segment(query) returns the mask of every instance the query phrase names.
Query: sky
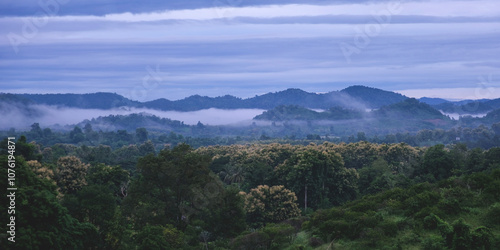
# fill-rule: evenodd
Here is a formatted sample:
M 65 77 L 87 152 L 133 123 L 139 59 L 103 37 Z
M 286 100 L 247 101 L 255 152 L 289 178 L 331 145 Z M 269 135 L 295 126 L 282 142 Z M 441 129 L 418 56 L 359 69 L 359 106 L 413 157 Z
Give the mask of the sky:
M 140 1 L 106 0 L 55 0 L 25 1 L 3 0 L 0 4 L 0 92 L 13 93 L 78 93 L 113 92 L 134 100 L 147 101 L 162 98 L 177 100 L 196 94 L 215 97 L 228 94 L 243 98 L 293 88 L 319 93 L 340 90 L 352 85 L 363 85 L 401 93 L 411 97 L 439 97 L 449 99 L 486 99 L 500 98 L 500 6 L 499 0 L 431 1 L 342 1 L 326 0 L 316 1 L 294 0 L 188 0 L 171 1 L 151 0 Z

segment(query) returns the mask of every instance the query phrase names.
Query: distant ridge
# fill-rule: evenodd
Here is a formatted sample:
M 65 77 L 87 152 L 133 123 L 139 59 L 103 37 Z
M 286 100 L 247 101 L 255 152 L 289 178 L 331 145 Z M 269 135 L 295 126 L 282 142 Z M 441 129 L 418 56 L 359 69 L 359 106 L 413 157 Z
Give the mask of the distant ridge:
M 251 98 L 243 99 L 228 95 L 217 97 L 211 97 L 195 95 L 179 100 L 173 101 L 163 98 L 146 102 L 133 101 L 122 96 L 114 93 L 68 94 L 18 94 L 17 96 L 30 100 L 37 104 L 41 104 L 72 107 L 87 109 L 110 109 L 120 107 L 140 107 L 161 110 L 192 111 L 211 108 L 228 109 L 254 108 L 259 109 L 271 109 L 281 105 L 296 105 L 308 108 L 321 109 L 328 109 L 332 107 L 339 106 L 347 108 L 377 108 L 386 105 L 399 102 L 407 98 L 401 94 L 363 86 L 353 86 L 340 91 L 334 91 L 323 94 L 311 93 L 298 89 L 291 88 L 283 91 L 269 93 L 257 96 Z
M 143 102 L 133 101 L 115 93 L 65 94 L 1 94 L 0 102 L 21 102 L 25 104 L 40 104 L 87 109 L 100 109 L 104 110 L 125 107 L 146 108 L 167 111 L 193 111 L 212 108 L 225 109 L 264 109 L 269 110 L 282 105 L 294 105 L 306 108 L 327 110 L 333 107 L 339 107 L 358 110 L 371 109 L 378 109 L 385 106 L 401 102 L 409 98 L 401 94 L 365 86 L 355 85 L 339 91 L 333 91 L 321 94 L 307 92 L 300 89 L 292 88 L 281 91 L 269 93 L 245 99 L 239 98 L 229 95 L 214 97 L 195 95 L 179 100 L 173 101 L 163 98 L 151 101 Z M 492 110 L 500 108 L 500 99 L 490 100 L 452 102 L 437 98 L 421 98 L 420 101 L 446 113 L 457 113 L 461 114 L 472 113 L 486 113 Z
M 109 109 L 119 107 L 127 106 L 132 107 L 136 107 L 140 105 L 140 102 L 133 101 L 115 93 L 97 92 L 99 93 L 79 94 L 20 94 L 19 96 L 32 101 L 39 104 L 53 105 L 58 106 L 72 107 L 86 109 Z

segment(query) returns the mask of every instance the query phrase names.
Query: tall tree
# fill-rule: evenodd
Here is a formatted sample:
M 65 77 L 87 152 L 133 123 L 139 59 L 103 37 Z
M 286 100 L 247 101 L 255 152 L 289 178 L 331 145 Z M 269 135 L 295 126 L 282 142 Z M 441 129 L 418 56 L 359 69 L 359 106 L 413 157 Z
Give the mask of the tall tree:
M 156 156 L 151 154 L 139 160 L 137 167 L 139 175 L 132 183 L 125 204 L 129 213 L 135 221 L 137 226 L 141 227 L 149 223 L 159 225 L 172 224 L 180 229 L 184 229 L 192 218 L 208 207 L 215 207 L 219 204 L 223 191 L 222 185 L 218 179 L 209 169 L 210 160 L 208 156 L 195 153 L 189 145 L 182 144 L 171 149 L 164 149 Z
M 329 151 L 320 151 L 311 146 L 309 146 L 302 151 L 297 152 L 283 164 L 276 169 L 276 175 L 285 186 L 295 192 L 298 196 L 299 203 L 306 209 L 309 207 L 316 208 L 333 204 L 339 204 L 347 200 L 354 198 L 356 193 L 358 175 L 355 169 L 346 169 L 343 164 L 342 158 L 336 153 Z

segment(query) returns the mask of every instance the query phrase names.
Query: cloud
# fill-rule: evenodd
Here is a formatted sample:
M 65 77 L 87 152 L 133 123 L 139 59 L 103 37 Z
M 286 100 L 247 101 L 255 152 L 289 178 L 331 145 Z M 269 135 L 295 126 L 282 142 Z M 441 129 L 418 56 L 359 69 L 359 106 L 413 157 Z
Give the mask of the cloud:
M 294 87 L 313 92 L 325 92 L 341 89 L 354 84 L 361 84 L 388 90 L 443 88 L 474 88 L 479 76 L 497 73 L 500 65 L 498 41 L 500 14 L 497 1 L 403 1 L 397 15 L 391 16 L 387 25 L 378 26 L 381 31 L 366 40 L 366 28 L 378 20 L 372 16 L 385 11 L 396 2 L 384 1 L 321 1 L 321 5 L 303 1 L 156 1 L 150 0 L 136 4 L 108 0 L 104 2 L 73 0 L 61 6 L 57 14 L 49 18 L 38 17 L 37 21 L 46 21 L 28 41 L 19 45 L 17 54 L 8 38 L 10 33 L 22 36 L 26 22 L 33 22 L 32 15 L 14 11 L 0 19 L 0 75 L 1 91 L 17 93 L 114 92 L 133 98 L 135 92 L 147 93 L 141 101 L 161 98 L 178 99 L 194 94 L 213 96 L 228 94 L 244 97 Z M 144 82 L 148 75 L 147 66 L 161 69 L 157 76 L 162 79 L 158 84 Z M 357 49 L 348 60 L 342 50 L 341 43 L 349 44 Z M 25 8 L 27 3 L 15 2 L 10 8 Z

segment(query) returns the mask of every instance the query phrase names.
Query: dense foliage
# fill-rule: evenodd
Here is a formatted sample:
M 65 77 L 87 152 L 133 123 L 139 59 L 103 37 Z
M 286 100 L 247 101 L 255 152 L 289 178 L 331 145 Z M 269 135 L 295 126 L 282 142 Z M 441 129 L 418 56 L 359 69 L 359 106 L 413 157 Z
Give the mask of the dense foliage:
M 121 133 L 125 140 L 134 140 L 134 144 L 112 147 L 103 145 L 69 144 L 42 145 L 23 136 L 16 140 L 16 186 L 17 236 L 15 245 L 3 238 L 1 244 L 7 249 L 291 249 L 337 248 L 347 249 L 496 249 L 500 242 L 500 198 L 500 148 L 468 148 L 465 144 L 441 145 L 414 147 L 404 143 L 378 144 L 364 141 L 353 143 L 290 144 L 276 143 L 202 147 L 195 149 L 185 143 L 159 148 L 151 141 L 147 129 L 137 129 L 135 134 Z M 0 145 L 2 169 L 6 169 L 9 152 L 6 138 Z M 7 212 L 8 196 L 1 197 L 0 209 Z M 93 131 L 88 127 L 81 131 L 85 137 Z M 1 222 L 7 224 L 8 217 L 2 216 Z

